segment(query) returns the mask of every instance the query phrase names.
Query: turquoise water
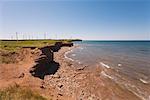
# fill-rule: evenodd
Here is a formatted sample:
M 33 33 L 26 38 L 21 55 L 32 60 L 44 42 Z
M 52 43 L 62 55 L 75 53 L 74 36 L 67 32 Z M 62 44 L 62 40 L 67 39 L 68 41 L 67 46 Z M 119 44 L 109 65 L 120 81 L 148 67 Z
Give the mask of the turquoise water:
M 75 49 L 69 55 L 68 53 L 68 57 L 81 64 L 88 65 L 89 67 L 93 67 L 98 65 L 101 67 L 103 67 L 105 74 L 115 80 L 116 83 L 121 84 L 123 85 L 135 94 L 142 98 L 142 99 L 149 100 L 150 98 L 150 41 L 83 41 L 81 42 L 75 42 L 76 45 L 79 45 L 79 47 Z

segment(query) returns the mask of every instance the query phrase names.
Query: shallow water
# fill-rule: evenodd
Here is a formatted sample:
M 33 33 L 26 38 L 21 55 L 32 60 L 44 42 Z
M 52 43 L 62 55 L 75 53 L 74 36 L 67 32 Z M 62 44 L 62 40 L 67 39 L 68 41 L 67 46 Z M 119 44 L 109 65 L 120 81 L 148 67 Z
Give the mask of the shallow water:
M 100 74 L 102 74 L 106 77 L 107 77 L 113 80 L 118 84 L 120 84 L 123 88 L 127 88 L 130 91 L 136 95 L 140 98 L 144 100 L 150 100 L 150 41 L 84 41 L 80 42 L 75 42 L 76 45 L 79 45 L 79 47 L 75 49 L 71 52 L 66 55 L 73 60 L 78 62 L 81 64 L 87 65 L 93 67 L 97 65 L 103 67 L 104 72 Z

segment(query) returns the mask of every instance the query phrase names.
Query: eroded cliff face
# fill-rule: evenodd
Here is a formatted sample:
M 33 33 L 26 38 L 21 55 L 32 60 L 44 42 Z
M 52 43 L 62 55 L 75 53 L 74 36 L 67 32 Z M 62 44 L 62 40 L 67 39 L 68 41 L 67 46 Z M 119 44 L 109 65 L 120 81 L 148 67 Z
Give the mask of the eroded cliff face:
M 45 79 L 43 78 L 47 75 L 55 74 L 59 68 L 60 64 L 59 66 L 59 63 L 54 61 L 54 52 L 58 52 L 61 48 L 62 47 L 67 46 L 71 47 L 69 46 L 73 46 L 73 43 L 68 43 L 56 42 L 55 45 L 43 47 L 41 49 L 40 47 L 41 53 L 39 58 L 35 60 L 36 64 L 36 65 L 31 68 L 30 72 L 32 75 L 41 79 Z
M 39 56 L 43 55 L 44 56 L 45 56 L 47 60 L 51 62 L 52 60 L 53 62 L 54 56 L 53 52 L 58 52 L 61 48 L 62 47 L 66 46 L 70 47 L 73 46 L 73 43 L 70 42 L 66 43 L 61 42 L 57 42 L 53 45 L 51 45 L 40 48 L 34 47 L 23 47 L 16 51 L 12 51 L 14 52 L 5 50 L 0 50 L 0 64 L 17 64 L 24 61 L 25 58 L 26 60 L 27 55 L 29 55 L 31 53 L 33 57 L 34 55 L 38 56 L 38 55 L 35 55 L 40 52 L 37 50 L 41 50 L 42 54 L 40 55 Z
M 47 61 L 53 62 L 54 60 L 54 52 L 58 52 L 61 48 L 62 47 L 69 47 L 73 46 L 73 43 L 69 42 L 70 43 L 56 42 L 55 45 L 47 46 L 40 48 L 41 52 L 42 50 L 42 55 L 47 56 L 45 57 L 49 60 Z
M 62 48 L 60 47 L 72 47 L 73 45 L 74 44 L 70 42 L 66 43 L 60 42 L 56 42 L 55 45 L 49 46 L 52 51 L 55 52 L 56 52 Z
M 3 57 L 6 58 L 5 61 L 0 63 L 0 83 L 2 83 L 0 87 L 4 87 L 2 86 L 6 84 L 4 83 L 9 83 L 8 86 L 12 84 L 10 83 L 15 81 L 15 80 L 19 80 L 26 76 L 26 74 L 30 74 L 31 75 L 39 78 L 40 79 L 44 79 L 44 76 L 47 75 L 55 74 L 56 73 L 60 65 L 59 66 L 59 62 L 54 61 L 54 52 L 56 52 L 63 46 L 64 46 L 62 42 L 58 42 L 54 45 L 48 46 L 40 48 L 33 47 L 29 47 L 21 48 L 19 51 L 11 53 L 6 52 L 2 51 L 0 53 L 0 58 L 3 59 Z M 72 43 L 67 43 L 68 46 L 72 45 Z M 7 84 L 6 85 L 7 88 Z M 22 78 L 19 78 L 20 77 Z
M 45 87 L 43 84 L 43 80 L 44 81 L 46 76 L 53 76 L 53 78 L 58 78 L 62 77 L 56 74 L 64 62 L 60 62 L 55 59 L 58 56 L 60 56 L 59 58 L 62 58 L 64 53 L 61 54 L 61 56 L 59 55 L 55 55 L 55 54 L 61 47 L 66 46 L 72 46 L 72 43 L 68 43 L 64 45 L 63 43 L 57 43 L 54 45 L 48 46 L 40 48 L 22 48 L 19 54 L 19 55 L 23 56 L 20 58 L 24 58 L 20 61 L 22 62 L 7 64 L 0 64 L 0 89 L 6 88 L 7 87 L 12 86 L 16 84 L 22 87 L 30 87 L 32 90 L 37 91 L 41 94 L 47 97 L 53 95 L 54 97 L 52 98 L 60 98 L 58 97 L 59 95 L 61 99 L 65 97 L 64 93 L 63 96 L 60 94 L 58 92 L 53 86 L 49 85 Z M 18 57 L 17 59 L 19 59 Z M 65 66 L 67 66 L 66 64 Z M 61 85 L 60 87 L 62 87 Z

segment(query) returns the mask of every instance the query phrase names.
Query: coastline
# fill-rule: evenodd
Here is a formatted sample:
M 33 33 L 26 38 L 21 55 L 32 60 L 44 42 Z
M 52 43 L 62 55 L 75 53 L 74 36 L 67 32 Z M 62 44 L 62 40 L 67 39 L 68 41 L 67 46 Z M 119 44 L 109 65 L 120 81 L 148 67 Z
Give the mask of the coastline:
M 68 56 L 66 55 L 70 53 L 74 51 L 72 50 L 76 47 L 72 48 L 68 48 L 70 49 L 64 53 L 64 57 L 69 60 L 71 61 L 75 61 L 73 59 L 68 57 Z
M 76 73 L 72 63 L 71 62 L 71 61 L 66 58 L 65 57 L 65 53 L 68 52 L 74 48 L 76 47 L 74 46 L 72 47 L 62 47 L 58 52 L 54 52 L 54 63 L 58 64 L 59 66 L 58 70 L 53 74 L 49 74 L 44 76 L 44 79 L 41 79 L 38 77 L 33 76 L 30 72 L 31 69 L 38 64 L 37 60 L 44 56 L 45 55 L 41 56 L 42 52 L 41 50 L 36 48 L 32 50 L 31 48 L 23 48 L 20 54 L 23 54 L 24 58 L 25 57 L 22 62 L 16 63 L 4 64 L 0 64 L 0 90 L 6 89 L 7 88 L 12 87 L 16 85 L 24 88 L 29 88 L 32 90 L 37 92 L 48 99 L 63 99 L 65 100 L 66 98 L 69 99 L 74 99 L 75 100 L 76 96 L 71 94 L 73 93 L 76 86 L 72 87 L 72 83 L 74 84 L 73 79 L 71 75 L 75 76 L 75 75 L 79 73 Z M 65 87 L 66 86 L 68 87 L 64 90 L 61 91 L 67 91 L 65 94 L 61 93 L 59 88 Z M 62 80 L 64 81 L 63 85 L 60 85 L 60 82 L 57 80 Z M 53 65 L 49 65 L 54 68 L 56 66 L 52 64 Z M 72 93 L 71 93 L 69 88 L 72 88 Z M 72 81 L 72 82 L 68 83 L 71 79 Z M 36 80 L 36 84 L 35 82 Z
M 138 97 L 131 92 L 121 88 L 118 84 L 115 83 L 110 79 L 106 77 L 104 77 L 101 74 L 103 71 L 101 67 L 99 66 L 89 70 L 89 69 L 87 66 L 78 64 L 78 63 L 65 58 L 64 55 L 67 52 L 75 48 L 73 47 L 69 48 L 63 47 L 60 51 L 55 53 L 55 61 L 59 62 L 60 63 L 60 67 L 58 71 L 56 72 L 54 76 L 47 76 L 44 81 L 45 85 L 50 85 L 55 88 L 59 95 L 60 94 L 61 94 L 60 99 L 64 98 L 65 96 L 65 99 L 75 100 L 86 99 L 92 99 L 97 100 L 101 98 L 102 99 L 109 99 L 113 98 L 117 100 L 122 100 L 126 99 L 126 96 L 128 96 L 129 100 L 140 100 Z M 124 94 L 123 96 L 119 96 L 119 94 Z M 114 89 L 116 93 L 115 94 L 117 95 L 114 95 Z M 79 66 L 77 67 L 74 66 Z
M 87 66 L 81 65 L 73 61 L 71 61 L 65 57 L 66 52 L 68 52 L 74 49 L 75 47 L 76 46 L 71 47 L 62 47 L 58 52 L 54 52 L 54 61 L 59 64 L 59 67 L 57 71 L 53 74 L 45 75 L 43 80 L 39 78 L 32 76 L 29 72 L 30 68 L 31 68 L 36 64 L 34 58 L 38 58 L 39 54 L 38 53 L 35 57 L 31 54 L 29 54 L 32 59 L 27 60 L 31 62 L 27 65 L 22 64 L 22 69 L 17 71 L 19 72 L 20 71 L 24 73 L 24 77 L 20 78 L 12 76 L 10 82 L 8 78 L 7 81 L 11 83 L 8 84 L 17 84 L 21 86 L 22 87 L 28 87 L 32 89 L 34 91 L 36 91 L 49 100 L 49 99 L 60 100 L 64 100 L 68 99 L 71 100 L 75 100 L 86 99 L 84 100 L 90 99 L 99 100 L 100 98 L 103 99 L 110 99 L 114 98 L 115 99 L 122 100 L 126 99 L 126 96 L 128 96 L 129 100 L 140 100 L 138 97 L 129 91 L 127 92 L 121 88 L 116 85 L 119 85 L 115 83 L 111 80 L 107 78 L 100 74 L 103 72 L 102 67 L 98 66 L 89 70 Z M 117 91 L 114 96 L 114 90 L 118 90 Z M 11 72 L 6 72 L 6 74 L 11 74 Z M 121 96 L 117 96 L 120 94 L 125 94 Z M 4 85 L 6 81 L 2 81 Z M 14 70 L 16 70 L 14 65 Z M 11 65 L 10 63 L 9 68 Z M 11 69 L 6 69 L 9 70 Z M 112 87 L 109 86 L 111 85 Z

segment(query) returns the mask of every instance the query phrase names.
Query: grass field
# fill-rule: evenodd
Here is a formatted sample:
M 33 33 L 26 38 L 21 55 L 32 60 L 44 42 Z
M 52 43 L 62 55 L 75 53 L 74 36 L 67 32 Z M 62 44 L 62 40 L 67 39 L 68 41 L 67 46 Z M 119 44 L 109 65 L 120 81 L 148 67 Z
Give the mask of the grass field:
M 25 47 L 41 47 L 49 45 L 52 45 L 56 43 L 57 42 L 70 42 L 73 40 L 21 40 L 17 41 L 13 40 L 7 40 L 3 41 L 5 40 L 0 40 L 0 50 L 6 50 L 11 52 L 12 51 L 13 52 L 20 49 L 20 48 Z

